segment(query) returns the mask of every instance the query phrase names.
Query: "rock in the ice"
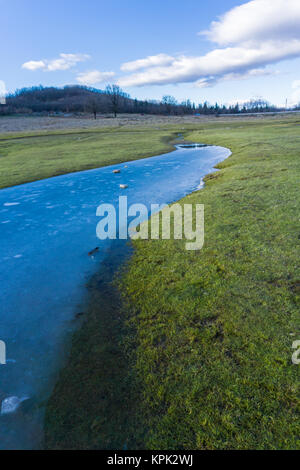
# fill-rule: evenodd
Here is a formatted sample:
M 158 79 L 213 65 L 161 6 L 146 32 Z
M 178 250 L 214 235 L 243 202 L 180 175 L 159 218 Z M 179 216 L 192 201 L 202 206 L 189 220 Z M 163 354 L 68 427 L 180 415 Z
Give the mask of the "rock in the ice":
M 1 406 L 1 415 L 10 414 L 15 412 L 19 407 L 22 402 L 28 399 L 28 397 L 19 398 L 15 396 L 11 396 L 13 397 L 9 397 L 3 400 Z

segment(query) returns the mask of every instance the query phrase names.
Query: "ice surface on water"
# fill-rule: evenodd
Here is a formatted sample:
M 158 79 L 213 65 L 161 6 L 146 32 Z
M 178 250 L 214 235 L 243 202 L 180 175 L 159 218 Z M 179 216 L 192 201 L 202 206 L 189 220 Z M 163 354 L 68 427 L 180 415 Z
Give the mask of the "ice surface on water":
M 0 403 L 8 397 L 33 397 L 38 404 L 47 399 L 54 381 L 54 374 L 61 364 L 66 335 L 73 331 L 75 314 L 83 311 L 87 295 L 86 284 L 91 275 L 99 269 L 99 265 L 114 242 L 97 240 L 96 235 L 96 226 L 100 219 L 96 217 L 96 208 L 103 203 L 117 204 L 119 196 L 128 196 L 128 206 L 134 203 L 153 204 L 171 203 L 196 190 L 202 177 L 213 170 L 214 165 L 230 155 L 230 151 L 217 147 L 179 148 L 175 152 L 152 158 L 130 162 L 125 166 L 120 165 L 66 175 L 6 189 L 0 191 L 0 278 L 1 292 L 0 315 L 0 339 L 6 343 L 8 353 L 17 363 L 0 367 Z M 42 411 L 38 418 L 29 411 L 24 418 L 18 412 L 18 420 L 0 418 L 0 448 L 37 448 L 43 420 Z M 97 246 L 101 248 L 92 260 L 87 254 Z M 129 185 L 126 191 L 119 188 L 120 183 Z M 112 169 L 121 169 L 121 174 L 112 174 Z M 36 425 L 40 433 L 31 432 Z

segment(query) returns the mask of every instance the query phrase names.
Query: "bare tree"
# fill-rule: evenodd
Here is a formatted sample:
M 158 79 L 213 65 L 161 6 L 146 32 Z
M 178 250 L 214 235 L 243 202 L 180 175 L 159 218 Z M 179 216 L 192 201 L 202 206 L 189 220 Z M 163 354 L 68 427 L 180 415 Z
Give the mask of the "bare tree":
M 166 110 L 167 114 L 171 114 L 172 113 L 172 109 L 177 106 L 177 102 L 175 98 L 175 97 L 168 95 L 164 95 L 162 99 L 162 103 L 164 106 Z
M 87 109 L 91 112 L 93 113 L 95 121 L 97 118 L 97 114 L 100 110 L 100 103 L 97 97 L 90 97 L 87 104 Z
M 114 114 L 115 119 L 119 110 L 121 102 L 121 99 L 126 97 L 127 96 L 123 91 L 118 85 L 112 84 L 114 85 L 108 85 L 106 88 L 105 93 L 109 96 L 111 105 L 111 108 Z

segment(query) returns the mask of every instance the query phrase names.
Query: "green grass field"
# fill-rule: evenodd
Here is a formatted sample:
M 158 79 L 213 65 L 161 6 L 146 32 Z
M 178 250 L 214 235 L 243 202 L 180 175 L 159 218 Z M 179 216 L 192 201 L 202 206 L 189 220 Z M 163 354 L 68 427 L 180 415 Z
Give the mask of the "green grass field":
M 205 123 L 183 129 L 165 126 L 162 130 L 125 129 L 17 139 L 13 137 L 0 139 L 0 166 L 2 187 L 48 176 L 152 155 L 167 151 L 177 132 L 183 132 L 186 140 L 229 147 L 234 154 L 218 166 L 222 170 L 207 177 L 205 188 L 183 199 L 181 203 L 200 203 L 205 205 L 205 247 L 197 252 L 186 252 L 184 240 L 134 241 L 134 254 L 111 283 L 111 266 L 104 263 L 102 270 L 89 284 L 90 304 L 85 321 L 74 337 L 69 362 L 62 372 L 47 408 L 45 446 L 49 448 L 106 449 L 140 448 L 157 449 L 300 449 L 299 388 L 300 366 L 292 364 L 292 342 L 300 339 L 299 205 L 300 119 L 294 117 L 286 119 Z
M 168 130 L 138 129 L 125 130 L 116 128 L 102 130 L 65 131 L 52 131 L 51 133 L 37 132 L 31 134 L 12 134 L 0 135 L 0 188 L 7 187 L 46 178 L 72 172 L 105 166 L 146 157 L 170 151 L 174 148 L 169 142 L 172 138 L 172 131 Z
M 141 383 L 142 408 L 148 430 L 145 437 L 145 447 L 155 449 L 300 449 L 299 367 L 291 362 L 292 342 L 300 337 L 300 274 L 299 265 L 300 241 L 299 218 L 300 121 L 294 120 L 289 122 L 204 126 L 198 131 L 187 133 L 186 138 L 198 142 L 223 145 L 232 149 L 233 155 L 219 166 L 221 171 L 207 178 L 205 189 L 185 198 L 182 202 L 205 204 L 205 248 L 198 252 L 186 252 L 183 241 L 163 242 L 135 242 L 135 253 L 121 282 L 125 298 L 129 303 L 129 320 L 135 334 L 132 346 L 136 357 L 134 367 Z

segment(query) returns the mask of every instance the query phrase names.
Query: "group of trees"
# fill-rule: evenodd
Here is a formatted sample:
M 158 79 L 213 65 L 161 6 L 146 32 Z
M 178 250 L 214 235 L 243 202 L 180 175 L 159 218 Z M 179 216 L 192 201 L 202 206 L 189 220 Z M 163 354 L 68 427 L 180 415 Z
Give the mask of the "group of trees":
M 104 112 L 109 110 L 113 113 L 114 117 L 116 117 L 121 108 L 125 108 L 129 104 L 131 100 L 129 95 L 122 91 L 122 89 L 117 85 L 108 85 L 103 93 L 100 95 L 94 92 L 87 100 L 86 109 L 87 111 L 91 111 L 93 114 L 95 119 L 97 119 L 97 113 Z
M 276 112 L 284 110 L 272 105 L 266 101 L 261 99 L 257 99 L 255 100 L 251 100 L 242 104 L 238 103 L 234 105 L 230 105 L 226 107 L 225 105 L 219 106 L 217 102 L 213 107 L 207 103 L 202 104 L 204 105 L 199 105 L 197 112 L 201 114 L 213 114 L 217 115 L 222 114 L 234 114 L 253 113 L 272 112 Z
M 238 104 L 230 106 L 222 106 L 217 103 L 213 106 L 206 102 L 197 105 L 189 100 L 178 103 L 174 97 L 169 95 L 164 95 L 161 101 L 153 100 L 141 100 L 133 99 L 117 85 L 109 85 L 103 90 L 96 89 L 90 87 L 73 85 L 75 86 L 66 86 L 62 88 L 41 86 L 21 89 L 7 96 L 5 105 L 0 105 L 0 114 L 27 113 L 45 113 L 49 114 L 58 113 L 91 113 L 96 120 L 98 113 L 105 114 L 111 113 L 116 117 L 118 113 L 150 114 L 163 115 L 212 115 L 231 114 L 269 112 L 279 111 L 280 109 L 271 105 L 266 101 L 259 99 L 250 101 L 242 105 Z
M 62 88 L 40 86 L 20 89 L 11 94 L 6 97 L 6 104 L 0 108 L 1 114 L 26 113 L 92 113 L 96 119 L 98 113 L 107 113 L 111 112 L 116 116 L 117 112 L 125 110 L 129 106 L 132 99 L 116 85 L 108 85 L 105 90 L 100 90 L 83 86 L 66 86 Z

